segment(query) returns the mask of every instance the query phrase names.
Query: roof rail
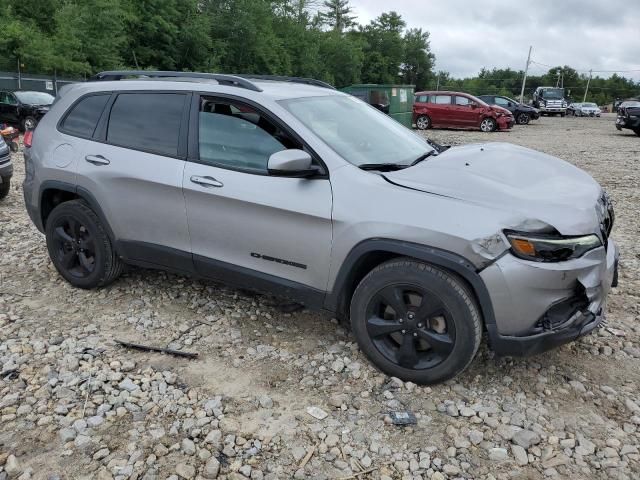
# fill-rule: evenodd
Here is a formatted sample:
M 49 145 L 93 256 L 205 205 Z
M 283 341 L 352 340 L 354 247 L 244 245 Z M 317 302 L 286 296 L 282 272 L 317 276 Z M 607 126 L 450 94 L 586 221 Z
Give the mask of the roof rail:
M 263 75 L 241 74 L 240 77 L 248 79 L 265 80 L 279 81 L 286 82 L 298 83 L 316 86 L 335 90 L 334 86 L 326 82 L 319 80 L 311 78 L 297 77 L 288 76 L 270 75 Z
M 239 87 L 258 92 L 263 91 L 256 84 L 246 79 L 239 76 L 211 73 L 189 72 L 159 71 L 131 70 L 123 70 L 121 71 L 105 71 L 97 74 L 90 79 L 93 81 L 110 81 L 127 79 L 127 77 L 150 78 L 167 78 L 198 79 L 214 80 L 222 85 Z

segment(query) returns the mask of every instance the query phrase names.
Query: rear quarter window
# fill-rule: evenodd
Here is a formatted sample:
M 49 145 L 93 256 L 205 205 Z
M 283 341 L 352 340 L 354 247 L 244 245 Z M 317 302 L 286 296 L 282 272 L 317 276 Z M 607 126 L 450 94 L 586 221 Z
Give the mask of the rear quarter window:
M 105 107 L 110 97 L 110 94 L 99 94 L 97 95 L 91 95 L 83 98 L 72 107 L 66 115 L 61 125 L 61 130 L 65 133 L 76 136 L 89 138 L 93 136 L 95 129 Z
M 107 142 L 114 145 L 173 157 L 177 156 L 181 124 L 186 95 L 179 93 L 120 93 L 116 99 L 110 113 L 107 134 Z

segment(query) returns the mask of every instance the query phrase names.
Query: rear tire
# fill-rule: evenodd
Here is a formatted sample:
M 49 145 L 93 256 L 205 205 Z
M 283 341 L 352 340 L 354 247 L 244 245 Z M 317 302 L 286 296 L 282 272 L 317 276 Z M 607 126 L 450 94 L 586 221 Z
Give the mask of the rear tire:
M 421 115 L 417 117 L 416 122 L 416 128 L 420 130 L 425 130 L 431 127 L 431 120 L 429 116 L 427 115 Z
M 523 113 L 519 113 L 516 120 L 519 125 L 526 125 L 529 123 L 530 119 L 530 117 L 528 113 L 527 113 L 521 112 Z
M 425 263 L 408 258 L 401 258 L 388 261 L 373 269 L 359 284 L 352 298 L 350 311 L 352 330 L 363 353 L 381 370 L 389 375 L 419 384 L 431 384 L 441 382 L 456 376 L 468 367 L 475 356 L 481 342 L 482 322 L 478 308 L 471 293 L 462 281 L 455 275 Z
M 490 117 L 485 117 L 481 122 L 480 126 L 480 130 L 484 132 L 492 132 L 496 130 L 497 128 L 497 123 L 494 119 Z
M 73 200 L 61 204 L 54 208 L 47 220 L 45 228 L 48 252 L 54 265 L 62 277 L 75 287 L 86 289 L 106 286 L 116 280 L 123 270 L 123 263 L 118 256 L 104 227 L 93 210 L 83 200 Z
M 10 178 L 2 178 L 2 182 L 0 185 L 0 200 L 1 200 L 8 196 L 8 195 L 10 191 L 10 186 L 11 182 Z

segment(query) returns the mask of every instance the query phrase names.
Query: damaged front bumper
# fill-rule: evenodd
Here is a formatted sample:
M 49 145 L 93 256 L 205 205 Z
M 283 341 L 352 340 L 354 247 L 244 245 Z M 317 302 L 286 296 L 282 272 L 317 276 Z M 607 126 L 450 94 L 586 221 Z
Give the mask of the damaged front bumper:
M 589 252 L 580 258 L 559 263 L 540 263 L 522 260 L 507 253 L 480 273 L 490 294 L 495 314 L 495 323 L 487 324 L 491 347 L 499 355 L 525 356 L 539 353 L 572 341 L 596 328 L 604 320 L 607 295 L 611 287 L 617 284 L 618 249 L 614 241 L 609 239 L 606 248 L 600 247 Z

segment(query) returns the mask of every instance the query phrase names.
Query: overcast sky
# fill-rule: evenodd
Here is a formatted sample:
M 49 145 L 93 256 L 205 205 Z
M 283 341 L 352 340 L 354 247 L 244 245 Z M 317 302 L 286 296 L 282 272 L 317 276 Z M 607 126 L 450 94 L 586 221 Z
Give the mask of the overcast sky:
M 408 26 L 422 28 L 430 32 L 432 52 L 436 54 L 436 69 L 448 71 L 456 77 L 476 75 L 481 68 L 508 67 L 517 70 L 524 69 L 529 45 L 533 46 L 532 60 L 549 65 L 568 65 L 576 69 L 613 70 L 639 70 L 620 74 L 640 81 L 640 0 L 523 0 L 519 1 L 499 0 L 364 0 L 350 0 L 360 23 L 364 25 L 384 11 L 394 10 L 401 14 Z M 544 73 L 548 68 L 533 64 L 529 67 L 532 73 Z M 598 73 L 605 78 L 611 73 Z

